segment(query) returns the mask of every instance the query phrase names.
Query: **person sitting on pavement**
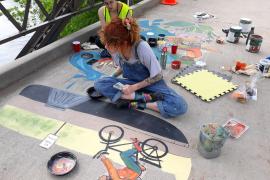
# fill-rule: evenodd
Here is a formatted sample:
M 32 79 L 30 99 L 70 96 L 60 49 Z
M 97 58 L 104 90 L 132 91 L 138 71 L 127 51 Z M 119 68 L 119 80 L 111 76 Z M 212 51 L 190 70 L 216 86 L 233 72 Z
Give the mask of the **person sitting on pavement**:
M 102 29 L 104 28 L 106 24 L 110 23 L 112 19 L 117 18 L 124 19 L 128 17 L 132 17 L 132 9 L 126 4 L 122 2 L 114 0 L 104 0 L 104 6 L 100 7 L 98 11 L 98 14 Z M 105 48 L 104 46 L 98 37 L 95 40 L 96 45 L 100 48 L 105 49 L 101 52 L 100 56 L 104 58 L 107 57 L 111 57 L 111 56 Z
M 150 109 L 161 113 L 162 116 L 166 118 L 174 117 L 183 114 L 187 111 L 187 104 L 185 100 L 173 90 L 169 87 L 168 87 L 163 79 L 162 71 L 160 65 L 148 43 L 140 39 L 140 32 L 139 27 L 135 20 L 136 19 L 128 18 L 122 20 L 118 18 L 113 20 L 110 24 L 106 25 L 103 30 L 99 33 L 102 41 L 105 45 L 106 49 L 112 54 L 113 61 L 118 67 L 112 77 L 104 77 L 98 80 L 94 83 L 94 87 L 97 92 L 110 99 L 120 108 L 127 108 Z M 113 86 L 119 82 L 123 84 L 122 90 L 118 90 Z M 123 78 L 116 78 L 122 73 Z

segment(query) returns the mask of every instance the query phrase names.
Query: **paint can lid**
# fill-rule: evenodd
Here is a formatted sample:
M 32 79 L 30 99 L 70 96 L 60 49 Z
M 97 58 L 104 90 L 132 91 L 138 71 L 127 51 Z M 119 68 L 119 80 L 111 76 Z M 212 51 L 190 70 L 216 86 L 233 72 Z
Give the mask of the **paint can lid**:
M 154 34 L 154 32 L 147 32 L 147 36 L 153 36 Z
M 231 26 L 230 29 L 231 32 L 241 32 L 242 28 L 243 27 L 237 26 Z
M 245 24 L 251 24 L 252 23 L 251 19 L 247 18 L 241 18 L 240 21 L 240 23 Z

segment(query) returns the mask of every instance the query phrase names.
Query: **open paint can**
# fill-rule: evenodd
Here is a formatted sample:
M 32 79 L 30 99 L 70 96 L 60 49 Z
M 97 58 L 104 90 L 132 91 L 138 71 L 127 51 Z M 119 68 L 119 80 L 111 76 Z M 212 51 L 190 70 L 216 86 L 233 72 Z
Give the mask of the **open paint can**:
M 238 43 L 239 41 L 240 36 L 242 29 L 242 27 L 238 26 L 233 26 L 231 27 L 230 27 L 227 38 L 227 41 L 233 43 Z
M 242 33 L 249 33 L 251 29 L 252 21 L 250 19 L 246 18 L 241 18 L 239 24 L 239 25 L 242 29 Z
M 249 39 L 247 43 L 246 49 L 248 52 L 257 53 L 259 52 L 262 42 L 263 38 L 262 36 L 254 34 L 252 34 Z

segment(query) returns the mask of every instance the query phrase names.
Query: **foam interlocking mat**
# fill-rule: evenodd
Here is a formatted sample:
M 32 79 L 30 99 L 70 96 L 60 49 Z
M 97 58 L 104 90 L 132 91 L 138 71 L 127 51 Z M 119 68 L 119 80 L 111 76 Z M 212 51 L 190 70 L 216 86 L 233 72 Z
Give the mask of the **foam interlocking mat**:
M 181 86 L 203 100 L 209 102 L 237 88 L 237 86 L 227 80 L 220 77 L 218 75 L 208 71 L 209 70 L 201 69 L 203 70 L 198 70 L 191 73 L 186 74 L 182 76 L 177 76 L 173 78 L 172 82 Z

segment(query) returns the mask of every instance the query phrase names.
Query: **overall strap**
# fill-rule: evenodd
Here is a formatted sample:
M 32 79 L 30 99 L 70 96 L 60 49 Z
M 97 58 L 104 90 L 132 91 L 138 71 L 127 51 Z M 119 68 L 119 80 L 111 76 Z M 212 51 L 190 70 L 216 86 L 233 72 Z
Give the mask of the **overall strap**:
M 138 59 L 139 59 L 138 53 L 138 49 L 137 51 L 139 44 L 144 40 L 140 39 L 137 43 L 136 41 L 135 48 L 135 58 Z

